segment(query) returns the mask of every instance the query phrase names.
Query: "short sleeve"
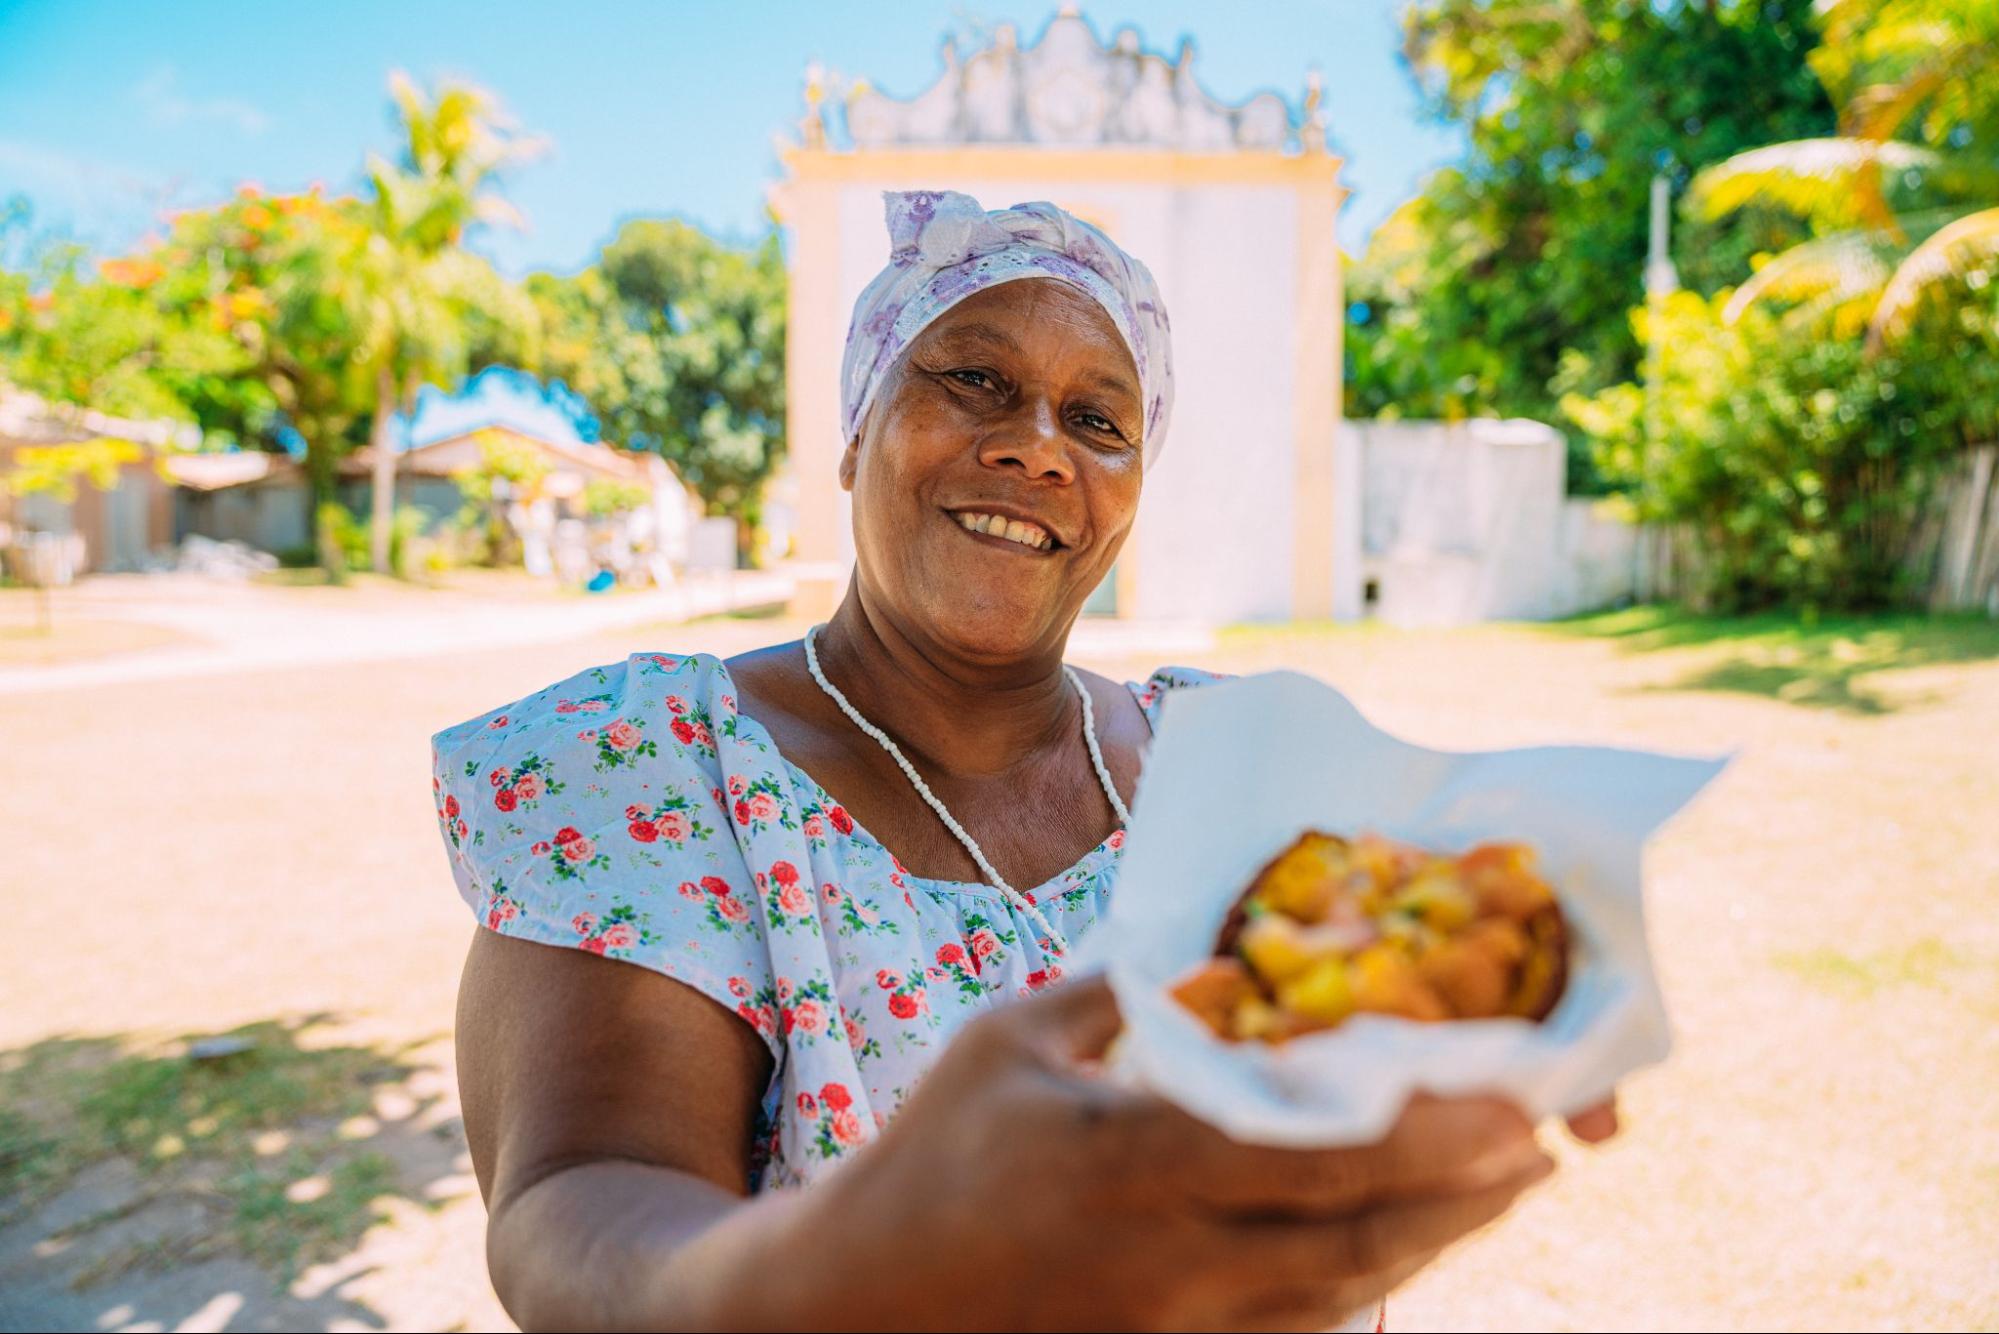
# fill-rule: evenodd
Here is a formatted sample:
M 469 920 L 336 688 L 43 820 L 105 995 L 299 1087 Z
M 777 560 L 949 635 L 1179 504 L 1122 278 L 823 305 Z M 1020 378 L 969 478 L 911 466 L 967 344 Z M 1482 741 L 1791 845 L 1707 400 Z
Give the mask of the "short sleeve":
M 1164 702 L 1174 691 L 1200 688 L 1234 678 L 1227 675 L 1184 666 L 1165 666 L 1154 671 L 1142 685 L 1132 685 L 1135 696 L 1149 723 L 1157 731 Z
M 712 658 L 643 655 L 579 674 L 522 700 L 442 731 L 433 738 L 433 794 L 457 889 L 484 927 L 502 934 L 635 963 L 692 986 L 749 1022 L 779 1061 L 784 1047 L 765 1015 L 776 988 L 758 887 L 728 808 L 717 746 L 717 730 L 735 731 L 734 705 L 721 664 Z

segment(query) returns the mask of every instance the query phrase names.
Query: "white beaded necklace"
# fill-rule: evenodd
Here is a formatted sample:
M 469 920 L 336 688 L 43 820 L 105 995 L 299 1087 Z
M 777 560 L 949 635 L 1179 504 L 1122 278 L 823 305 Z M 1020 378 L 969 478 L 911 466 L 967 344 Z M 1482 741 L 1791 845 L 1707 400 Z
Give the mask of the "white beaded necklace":
M 819 662 L 815 642 L 823 623 L 808 630 L 803 641 L 809 671 L 816 683 L 860 730 L 880 744 L 903 772 L 919 796 L 964 847 L 988 882 L 1042 931 L 1057 954 L 1068 953 L 1068 941 L 1027 897 L 1012 887 L 992 865 L 979 845 L 933 792 L 893 740 L 885 732 L 868 721 L 828 679 Z M 1093 703 L 1086 687 L 1074 670 L 1064 663 L 1062 670 L 1081 702 L 1084 735 L 1091 764 L 1121 827 L 1129 824 L 1130 815 L 1115 786 L 1103 759 L 1095 727 Z

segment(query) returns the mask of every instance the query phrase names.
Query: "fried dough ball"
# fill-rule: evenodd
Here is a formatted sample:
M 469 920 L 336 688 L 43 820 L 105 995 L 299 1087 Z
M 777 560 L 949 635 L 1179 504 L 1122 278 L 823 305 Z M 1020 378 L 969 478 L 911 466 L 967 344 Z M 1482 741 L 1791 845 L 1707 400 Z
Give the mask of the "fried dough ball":
M 1227 919 L 1215 957 L 1180 980 L 1172 993 L 1218 1035 L 1230 1040 L 1275 1042 L 1336 1026 L 1355 1013 L 1374 1013 L 1427 1022 L 1507 1016 L 1541 1020 L 1554 1008 L 1566 983 L 1568 933 L 1552 888 L 1536 872 L 1533 850 L 1518 843 L 1485 843 L 1459 856 L 1440 855 L 1370 833 L 1351 840 L 1313 830 L 1265 866 Z

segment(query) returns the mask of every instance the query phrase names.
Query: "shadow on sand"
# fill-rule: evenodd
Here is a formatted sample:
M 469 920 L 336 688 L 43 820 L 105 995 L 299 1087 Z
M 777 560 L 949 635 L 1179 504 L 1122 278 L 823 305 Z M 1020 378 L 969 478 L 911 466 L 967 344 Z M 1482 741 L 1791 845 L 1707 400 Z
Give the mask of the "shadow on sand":
M 355 1256 L 364 1234 L 400 1209 L 432 1209 L 469 1189 L 462 1128 L 444 1107 L 438 1063 L 420 1054 L 436 1040 L 393 1046 L 341 1045 L 331 1015 L 254 1023 L 231 1032 L 143 1044 L 123 1035 L 58 1037 L 0 1054 L 0 1330 L 147 1328 L 266 1329 L 383 1328 L 386 1320 L 347 1290 L 371 1270 Z

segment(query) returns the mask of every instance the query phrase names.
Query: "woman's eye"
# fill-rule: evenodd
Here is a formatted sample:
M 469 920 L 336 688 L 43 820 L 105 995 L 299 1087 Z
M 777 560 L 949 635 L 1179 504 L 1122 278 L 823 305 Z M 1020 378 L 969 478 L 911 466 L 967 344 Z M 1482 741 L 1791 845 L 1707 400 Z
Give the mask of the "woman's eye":
M 949 372 L 951 376 L 970 387 L 979 388 L 986 388 L 991 387 L 992 383 L 991 377 L 981 370 L 962 369 Z
M 1097 413 L 1084 412 L 1077 415 L 1076 419 L 1085 429 L 1102 434 L 1121 437 L 1121 433 L 1114 423 Z

